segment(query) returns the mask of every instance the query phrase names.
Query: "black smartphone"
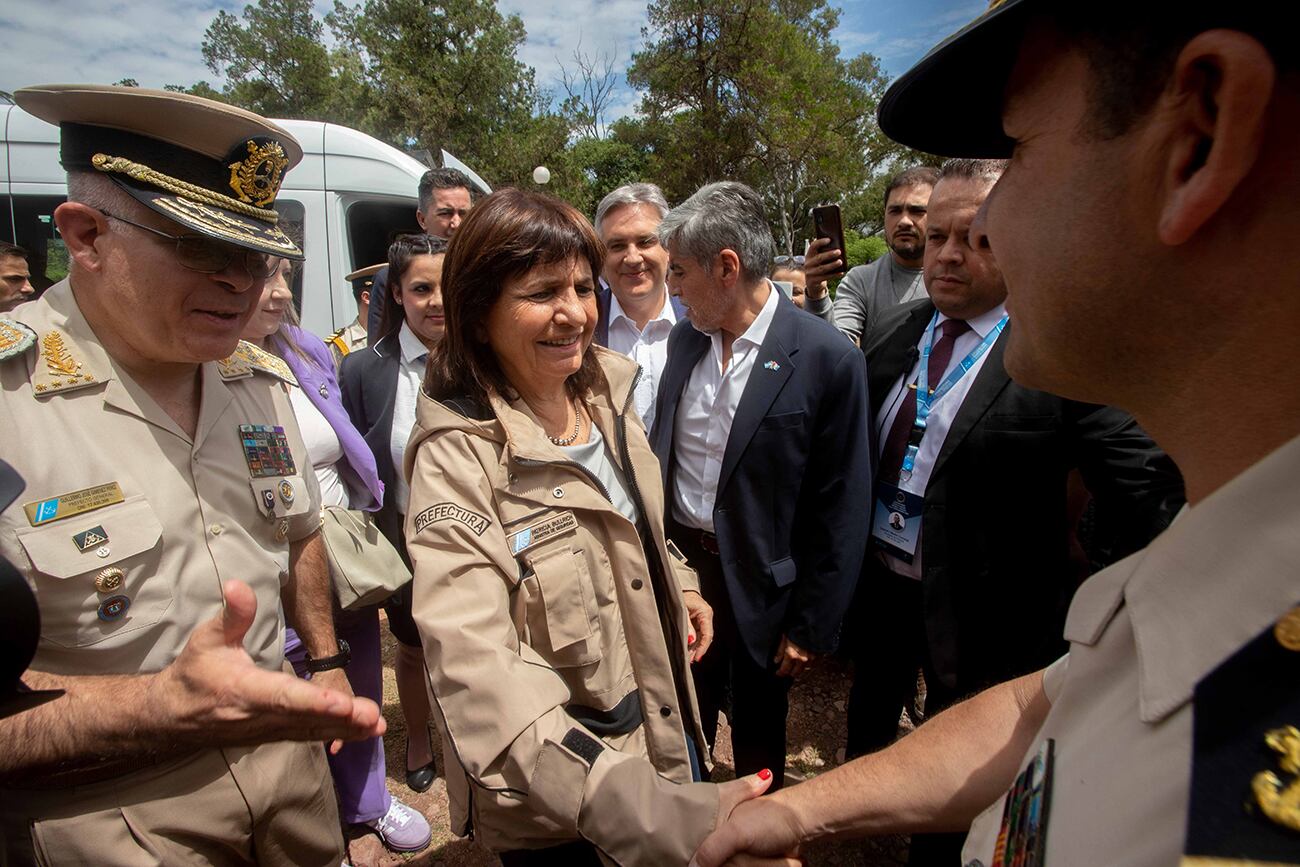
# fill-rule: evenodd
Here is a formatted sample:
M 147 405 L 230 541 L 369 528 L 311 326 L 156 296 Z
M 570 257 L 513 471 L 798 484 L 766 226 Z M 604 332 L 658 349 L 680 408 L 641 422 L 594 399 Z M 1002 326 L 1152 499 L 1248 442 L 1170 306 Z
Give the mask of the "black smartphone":
M 810 212 L 814 225 L 814 233 L 817 238 L 831 238 L 832 247 L 841 251 L 842 261 L 846 254 L 846 248 L 840 209 L 838 205 L 832 204 L 812 208 Z

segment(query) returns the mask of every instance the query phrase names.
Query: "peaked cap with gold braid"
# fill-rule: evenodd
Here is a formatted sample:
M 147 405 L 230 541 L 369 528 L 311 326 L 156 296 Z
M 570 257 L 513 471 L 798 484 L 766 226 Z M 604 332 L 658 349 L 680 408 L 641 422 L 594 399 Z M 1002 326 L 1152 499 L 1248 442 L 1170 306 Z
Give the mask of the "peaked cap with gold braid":
M 237 246 L 298 260 L 303 253 L 277 225 L 279 215 L 272 209 L 285 173 L 302 159 L 302 148 L 287 131 L 252 112 L 187 94 L 131 87 L 79 85 L 37 85 L 14 92 L 16 104 L 32 115 L 61 127 L 61 161 L 65 169 L 103 173 L 136 199 L 168 219 L 200 233 Z

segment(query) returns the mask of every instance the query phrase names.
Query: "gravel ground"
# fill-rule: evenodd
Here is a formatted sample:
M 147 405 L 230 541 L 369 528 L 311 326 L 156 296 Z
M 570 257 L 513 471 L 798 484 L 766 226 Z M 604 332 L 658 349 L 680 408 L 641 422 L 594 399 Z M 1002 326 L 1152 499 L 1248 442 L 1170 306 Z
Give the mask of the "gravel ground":
M 445 783 L 440 775 L 430 790 L 418 795 L 404 785 L 405 725 L 399 708 L 393 670 L 393 640 L 385 628 L 385 703 L 383 711 L 389 727 L 386 742 L 389 790 L 404 802 L 423 813 L 434 829 L 430 848 L 403 857 L 386 851 L 375 834 L 354 832 L 349 841 L 349 862 L 357 867 L 488 867 L 501 863 L 494 855 L 471 841 L 454 837 L 448 829 L 448 810 Z M 841 762 L 845 730 L 845 708 L 850 672 L 847 662 L 828 658 L 802 677 L 792 690 L 788 745 L 787 775 L 811 776 L 828 770 Z M 906 863 L 907 841 L 905 837 L 885 837 L 866 841 L 828 842 L 804 848 L 803 862 L 811 867 L 890 867 Z M 724 720 L 720 726 L 714 758 L 722 777 L 732 778 L 730 732 Z M 433 738 L 440 769 L 444 765 L 438 738 Z

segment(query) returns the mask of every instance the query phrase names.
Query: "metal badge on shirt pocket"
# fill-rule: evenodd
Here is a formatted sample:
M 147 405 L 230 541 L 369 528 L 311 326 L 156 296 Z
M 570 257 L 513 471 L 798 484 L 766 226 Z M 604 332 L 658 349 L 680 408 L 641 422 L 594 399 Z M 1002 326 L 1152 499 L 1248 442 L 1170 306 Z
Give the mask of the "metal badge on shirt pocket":
M 108 637 L 154 624 L 173 603 L 174 581 L 154 580 L 162 555 L 163 527 L 150 503 L 138 493 L 87 515 L 72 516 L 49 525 L 18 529 L 17 539 L 31 563 L 41 605 L 42 640 L 63 647 L 79 647 L 99 643 Z

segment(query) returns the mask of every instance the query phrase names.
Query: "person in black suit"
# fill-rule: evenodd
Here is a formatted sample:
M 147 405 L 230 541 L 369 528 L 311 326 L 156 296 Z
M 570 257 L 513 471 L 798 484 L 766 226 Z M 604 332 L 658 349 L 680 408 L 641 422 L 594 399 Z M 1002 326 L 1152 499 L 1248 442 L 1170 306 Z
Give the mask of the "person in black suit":
M 725 182 L 705 186 L 665 217 L 658 233 L 670 256 L 668 286 L 685 303 L 688 318 L 673 328 L 651 441 L 663 471 L 670 535 L 700 574 L 703 595 L 715 609 L 715 648 L 696 666 L 695 679 L 706 735 L 712 743 L 728 686 L 736 774 L 771 769 L 774 789 L 783 783 L 788 688 L 813 657 L 836 650 L 842 616 L 852 595 L 866 547 L 867 529 L 861 497 L 872 477 L 866 370 L 862 354 L 832 326 L 798 309 L 766 278 L 774 247 L 761 198 L 744 184 Z
M 399 238 L 390 246 L 385 293 L 391 303 L 385 304 L 378 339 L 364 349 L 345 356 L 340 371 L 341 399 L 352 421 L 375 456 L 379 477 L 385 488 L 384 502 L 374 522 L 410 566 L 403 531 L 409 489 L 399 469 L 415 416 L 416 397 L 423 381 L 428 352 L 441 339 L 444 323 L 440 280 L 447 241 L 432 235 L 412 235 Z M 411 587 L 409 583 L 385 602 L 389 628 L 398 643 L 395 671 L 400 701 L 407 726 L 406 784 L 416 792 L 426 791 L 433 783 L 435 771 L 431 742 L 427 735 L 429 716 L 424 658 L 419 635 L 411 615 Z
M 892 309 L 864 342 L 879 458 L 871 543 L 852 613 L 855 671 L 848 710 L 849 758 L 882 748 L 894 741 L 901 709 L 911 700 L 919 667 L 925 675 L 927 717 L 979 690 L 1044 667 L 1064 653 L 1063 621 L 1077 583 L 1070 558 L 1067 482 L 1072 469 L 1080 470 L 1116 558 L 1142 548 L 1167 525 L 1184 500 L 1181 478 L 1173 464 L 1124 411 L 1067 400 L 1011 382 L 1001 361 L 1012 323 L 1005 312 L 1006 287 L 984 237 L 972 231 L 970 223 L 1005 166 L 1001 161 L 949 160 L 930 198 L 923 270 L 929 298 Z M 958 863 L 962 835 L 914 836 L 911 864 Z M 916 419 L 927 412 L 923 436 L 916 431 Z

